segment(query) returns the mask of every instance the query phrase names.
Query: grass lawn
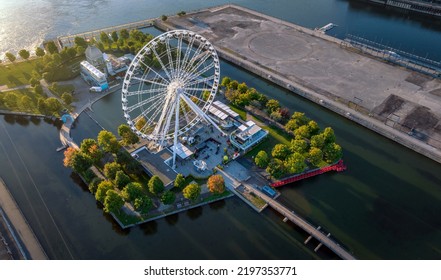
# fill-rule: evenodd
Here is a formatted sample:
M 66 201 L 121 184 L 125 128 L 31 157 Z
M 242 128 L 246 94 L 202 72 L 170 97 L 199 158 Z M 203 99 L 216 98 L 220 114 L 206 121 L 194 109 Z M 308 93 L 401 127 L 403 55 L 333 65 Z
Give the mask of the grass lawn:
M 35 68 L 36 63 L 37 63 L 43 59 L 40 58 L 36 59 L 31 60 L 18 62 L 6 65 L 0 65 L 0 85 L 6 85 L 10 88 L 28 84 L 31 77 L 32 72 Z
M 58 96 L 61 97 L 62 94 L 68 92 L 66 93 L 70 93 L 75 89 L 74 85 L 70 84 L 65 84 L 67 85 L 58 85 L 56 91 L 51 90 L 52 92 L 53 93 Z
M 246 121 L 247 117 L 247 113 L 246 111 L 231 104 L 228 104 L 229 107 L 240 116 L 242 120 Z

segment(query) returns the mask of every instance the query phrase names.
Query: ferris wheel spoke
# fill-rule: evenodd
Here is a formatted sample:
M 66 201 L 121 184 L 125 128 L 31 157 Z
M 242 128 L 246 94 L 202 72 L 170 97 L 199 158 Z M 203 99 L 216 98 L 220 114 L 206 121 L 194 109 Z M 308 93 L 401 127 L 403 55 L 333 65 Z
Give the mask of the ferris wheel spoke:
M 161 75 L 157 72 L 151 67 L 146 64 L 141 60 L 139 60 L 144 66 L 154 73 L 155 73 L 156 76 L 160 78 L 164 81 L 168 83 L 169 83 L 169 80 L 168 80 Z
M 212 76 L 204 78 L 198 79 L 199 80 L 194 80 L 190 82 L 185 84 L 186 86 L 187 87 L 195 85 L 202 83 L 207 84 L 209 82 L 211 82 L 215 77 L 215 75 L 212 75 Z M 210 87 L 211 85 L 208 84 Z
M 140 102 L 132 106 L 125 108 L 125 110 L 128 114 L 129 113 L 138 108 L 153 102 L 154 101 L 163 97 L 162 95 L 156 95 L 152 97 L 151 97 Z
M 189 111 L 187 114 L 186 104 L 182 103 L 181 103 L 182 113 L 184 116 L 186 120 L 187 125 L 190 121 L 189 120 L 189 116 L 188 118 Z
M 163 62 L 161 58 L 158 54 L 155 48 L 152 48 L 152 50 L 159 63 L 160 63 L 164 71 L 169 79 L 170 81 L 172 78 L 169 73 Z
M 142 117 L 143 115 L 150 124 L 154 123 L 154 121 L 158 113 L 155 113 L 159 111 L 160 111 L 161 105 L 162 107 L 165 101 L 163 100 L 165 99 L 161 99 L 157 101 L 148 108 L 141 113 Z M 153 113 L 150 117 L 149 115 L 152 111 Z M 157 111 L 154 111 L 155 110 Z
M 134 91 L 128 91 L 128 93 L 124 96 L 129 97 L 137 95 L 141 95 L 153 93 L 157 93 L 166 92 L 167 89 L 165 88 L 155 88 L 153 89 L 144 90 Z
M 193 99 L 197 99 L 199 102 L 203 102 L 201 104 L 205 105 L 207 102 L 204 100 L 194 95 L 192 95 L 189 93 L 185 92 L 186 96 L 187 96 L 197 105 L 193 100 Z
M 207 91 L 211 91 L 211 87 L 208 87 L 204 88 L 182 88 L 186 91 L 200 91 L 202 92 Z
M 187 81 L 189 80 L 193 80 L 199 77 L 203 74 L 207 72 L 209 70 L 214 67 L 214 62 L 212 62 L 208 65 L 207 65 L 202 69 L 188 77 Z
M 195 62 L 200 58 L 201 52 L 204 48 L 205 45 L 203 44 L 199 44 L 198 48 L 196 50 L 193 54 L 190 60 L 184 68 L 183 67 L 181 72 L 183 75 L 182 77 L 186 76 L 185 75 L 185 73 L 187 73 Z
M 169 65 L 172 72 L 171 74 L 174 79 L 176 75 L 173 63 L 172 52 L 171 54 L 170 43 L 170 38 L 168 38 L 166 44 L 167 54 L 169 62 Z
M 190 41 L 188 45 L 183 59 L 182 62 L 181 70 L 183 69 L 186 69 L 188 61 L 191 51 L 193 48 L 193 46 L 195 38 L 193 37 Z M 178 72 L 181 74 L 183 74 L 182 71 Z
M 160 86 L 167 87 L 167 84 L 160 83 L 155 81 L 142 78 L 137 77 L 133 77 L 133 79 L 134 79 L 145 82 L 158 85 Z
M 195 75 L 196 77 L 200 75 L 201 74 L 196 75 L 191 73 L 193 72 L 200 68 L 207 60 L 207 59 L 211 57 L 211 53 L 210 52 L 206 52 L 202 58 L 194 65 L 191 67 L 187 73 L 188 73 L 185 77 L 185 79 L 189 80 L 187 79 L 192 76 L 194 77 Z M 211 62 L 212 66 L 214 66 L 214 62 Z M 201 72 L 200 70 L 199 72 Z
M 182 36 L 179 36 L 178 34 L 178 45 L 176 49 L 176 58 L 177 56 L 176 63 L 176 70 L 178 74 L 178 77 L 180 77 L 181 69 L 181 64 L 180 66 L 181 58 L 182 40 Z

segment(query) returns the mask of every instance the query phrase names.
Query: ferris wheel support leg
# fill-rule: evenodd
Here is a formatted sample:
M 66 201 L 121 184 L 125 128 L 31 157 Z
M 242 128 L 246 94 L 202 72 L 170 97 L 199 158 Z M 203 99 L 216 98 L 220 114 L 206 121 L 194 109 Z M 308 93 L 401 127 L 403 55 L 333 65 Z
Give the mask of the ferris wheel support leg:
M 180 95 L 179 90 L 176 94 L 175 119 L 175 127 L 173 153 L 173 168 L 175 171 L 176 167 L 176 158 L 177 148 L 177 144 L 179 125 L 179 121 Z
M 225 134 L 212 119 L 201 110 L 189 97 L 184 94 L 180 94 L 180 98 L 181 98 L 189 105 L 191 109 L 199 115 L 202 119 L 211 124 L 220 132 L 221 132 L 223 136 Z

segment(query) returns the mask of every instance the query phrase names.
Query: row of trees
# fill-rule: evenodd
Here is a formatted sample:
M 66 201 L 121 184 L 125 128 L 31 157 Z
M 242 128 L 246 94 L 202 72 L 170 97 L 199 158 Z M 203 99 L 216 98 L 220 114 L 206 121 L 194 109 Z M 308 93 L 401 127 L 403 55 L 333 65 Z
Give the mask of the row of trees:
M 251 88 L 246 85 L 246 83 L 241 83 L 228 77 L 223 77 L 221 84 L 225 89 L 225 96 L 232 104 L 240 107 L 244 107 L 250 105 L 259 109 L 264 109 L 273 120 L 277 122 L 285 123 L 289 118 L 289 110 L 286 108 L 282 108 L 278 101 L 274 99 L 269 99 L 263 94 L 258 92 L 255 88 Z
M 301 173 L 308 165 L 313 166 L 321 166 L 324 162 L 328 163 L 332 163 L 342 157 L 342 150 L 340 146 L 335 143 L 336 139 L 333 129 L 328 127 L 321 131 L 317 123 L 305 117 L 303 113 L 295 112 L 289 122 L 293 121 L 300 125 L 293 131 L 294 137 L 291 141 L 290 145 L 280 144 L 275 145 L 271 152 L 271 157 L 263 150 L 258 153 L 255 158 L 255 164 L 262 168 L 266 168 L 267 172 L 273 177 L 278 178 L 286 174 Z

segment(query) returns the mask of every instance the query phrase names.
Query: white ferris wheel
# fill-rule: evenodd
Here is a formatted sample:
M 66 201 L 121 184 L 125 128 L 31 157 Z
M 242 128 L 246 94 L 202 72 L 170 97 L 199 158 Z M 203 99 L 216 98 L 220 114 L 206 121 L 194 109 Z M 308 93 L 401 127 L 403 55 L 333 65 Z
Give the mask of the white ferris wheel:
M 162 34 L 153 39 L 144 46 L 134 58 L 126 74 L 122 88 L 122 106 L 127 123 L 136 134 L 142 138 L 154 142 L 158 151 L 173 142 L 173 169 L 175 166 L 178 140 L 178 136 L 190 131 L 199 121 L 206 121 L 220 130 L 206 113 L 210 106 L 218 89 L 220 74 L 219 60 L 215 49 L 207 39 L 193 32 L 185 30 L 174 30 Z

